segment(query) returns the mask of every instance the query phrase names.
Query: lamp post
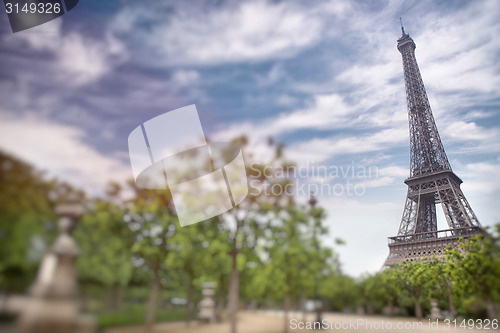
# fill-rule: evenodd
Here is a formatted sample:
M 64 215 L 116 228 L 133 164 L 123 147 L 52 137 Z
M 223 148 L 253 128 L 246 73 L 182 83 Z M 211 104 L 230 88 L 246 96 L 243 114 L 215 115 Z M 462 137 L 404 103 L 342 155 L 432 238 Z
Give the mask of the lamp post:
M 322 315 L 321 308 L 322 310 L 322 300 L 320 295 L 321 275 L 320 269 L 315 275 L 316 295 L 315 306 L 316 314 L 316 318 L 314 327 L 316 327 L 316 323 L 318 323 L 318 328 L 321 329 Z M 312 213 L 317 203 L 317 199 L 315 197 L 313 193 L 311 193 L 308 203 L 309 203 Z M 316 250 L 319 251 L 319 244 L 317 241 L 317 231 L 316 226 L 314 226 L 314 235 Z M 316 225 L 314 214 L 312 214 L 315 223 Z

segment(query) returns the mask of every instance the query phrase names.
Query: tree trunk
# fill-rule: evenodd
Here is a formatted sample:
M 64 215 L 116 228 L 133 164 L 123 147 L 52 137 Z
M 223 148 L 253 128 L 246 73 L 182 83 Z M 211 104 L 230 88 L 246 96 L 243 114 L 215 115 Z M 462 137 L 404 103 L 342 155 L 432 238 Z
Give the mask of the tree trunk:
M 451 313 L 452 317 L 456 317 L 457 314 L 455 308 L 453 301 L 452 289 L 450 285 L 447 290 L 448 299 L 449 307 L 449 312 Z
M 392 316 L 394 312 L 394 303 L 392 299 L 390 299 L 389 298 L 388 303 L 389 316 Z
M 374 308 L 372 304 L 371 300 L 367 300 L 366 309 L 366 313 L 369 315 L 373 315 L 375 311 L 374 312 Z
M 108 286 L 106 287 L 105 298 L 105 310 L 113 310 L 113 303 L 114 293 L 113 286 Z
M 232 271 L 230 280 L 229 297 L 229 305 L 230 327 L 230 333 L 237 333 L 237 315 L 239 299 L 239 273 L 237 269 L 237 250 L 235 246 L 233 246 L 233 250 L 231 254 L 232 256 Z
M 417 295 L 413 295 L 414 299 L 415 307 L 415 314 L 417 318 L 419 320 L 423 318 L 421 305 L 419 301 L 419 299 Z
M 154 274 L 154 278 L 151 291 L 148 310 L 146 318 L 146 322 L 145 333 L 151 333 L 155 318 L 155 314 L 158 296 L 160 283 L 159 279 L 159 275 L 158 268 L 154 269 L 153 268 Z
M 257 310 L 257 300 L 256 298 L 252 298 L 250 302 L 246 308 L 246 310 L 254 311 Z
M 287 333 L 288 331 L 289 320 L 288 319 L 288 315 L 290 307 L 290 291 L 288 291 L 285 293 L 284 302 L 284 333 Z
M 187 300 L 186 309 L 186 326 L 189 326 L 190 324 L 191 319 L 192 301 L 192 293 L 193 289 L 192 280 L 190 280 L 188 288 Z
M 490 295 L 488 293 L 486 296 L 486 307 L 488 318 L 491 320 L 497 319 L 496 316 L 496 314 L 495 307 Z
M 115 286 L 115 292 L 113 302 L 113 307 L 114 309 L 118 309 L 121 307 L 123 300 L 123 286 L 119 284 Z
M 302 310 L 302 321 L 305 322 L 306 320 L 306 316 L 307 314 L 305 306 L 306 295 L 306 291 L 304 288 L 301 293 L 300 302 L 300 306 Z
M 217 316 L 217 322 L 222 322 L 223 318 L 223 311 L 225 304 L 225 297 L 224 292 L 225 294 L 224 286 L 224 282 L 222 277 L 221 276 L 220 280 L 218 296 L 217 313 L 216 318 Z

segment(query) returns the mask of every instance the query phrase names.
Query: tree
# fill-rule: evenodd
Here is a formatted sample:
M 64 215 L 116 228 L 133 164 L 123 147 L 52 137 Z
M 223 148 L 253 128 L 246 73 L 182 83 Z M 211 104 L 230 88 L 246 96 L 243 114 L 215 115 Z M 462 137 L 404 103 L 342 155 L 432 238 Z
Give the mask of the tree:
M 441 299 L 442 298 L 447 298 L 448 303 L 449 311 L 453 317 L 456 316 L 456 312 L 454 304 L 453 295 L 453 289 L 454 282 L 452 278 L 452 271 L 450 271 L 451 266 L 442 260 L 434 256 L 433 259 L 429 264 L 429 268 L 430 272 L 429 277 L 429 286 L 428 291 L 431 298 Z
M 381 277 L 380 282 L 384 290 L 386 298 L 388 302 L 389 308 L 389 315 L 393 315 L 394 309 L 394 305 L 397 301 L 401 286 L 401 273 L 399 269 L 393 268 L 387 268 L 381 273 Z
M 348 276 L 340 274 L 336 274 L 326 278 L 322 285 L 322 295 L 329 300 L 334 311 L 347 311 L 352 312 L 356 307 L 360 298 L 359 289 L 354 279 Z
M 239 290 L 240 268 L 245 266 L 239 264 L 239 256 L 242 251 L 251 252 L 255 249 L 263 235 L 268 230 L 275 216 L 274 213 L 285 207 L 293 200 L 285 189 L 291 181 L 284 175 L 276 175 L 273 171 L 276 167 L 281 168 L 286 165 L 282 152 L 284 148 L 280 145 L 276 146 L 270 141 L 270 146 L 276 150 L 274 156 L 268 163 L 260 164 L 250 162 L 247 170 L 250 186 L 250 190 L 246 199 L 236 207 L 219 217 L 219 229 L 227 233 L 230 248 L 231 266 L 231 273 L 229 287 L 229 312 L 231 333 L 237 333 L 237 314 L 239 303 Z M 233 141 L 241 146 L 245 146 L 247 141 L 244 136 Z M 251 159 L 251 154 L 246 154 L 246 157 Z M 272 191 L 273 187 L 276 191 Z
M 130 249 L 132 242 L 132 233 L 124 221 L 125 210 L 121 207 L 112 203 L 108 200 L 96 200 L 93 204 L 93 208 L 82 217 L 74 233 L 74 237 L 79 245 L 81 253 L 77 263 L 78 277 L 85 289 L 91 282 L 106 286 L 108 290 L 108 306 L 117 307 L 121 301 L 121 289 L 128 284 L 132 275 L 131 253 Z M 111 296 L 114 291 L 115 295 Z
M 425 293 L 425 288 L 429 278 L 428 267 L 428 263 L 423 262 L 419 261 L 406 261 L 396 266 L 401 270 L 401 277 L 403 281 L 402 287 L 406 289 L 413 299 L 415 308 L 415 314 L 418 319 L 422 319 L 423 317 L 422 309 L 420 299 L 421 295 Z
M 191 310 L 193 307 L 193 292 L 195 288 L 195 280 L 206 281 L 220 281 L 220 275 L 228 271 L 224 266 L 228 267 L 227 248 L 222 240 L 228 236 L 224 233 L 218 231 L 215 227 L 217 226 L 215 218 L 203 223 L 198 223 L 178 229 L 176 233 L 169 241 L 169 252 L 164 263 L 168 269 L 179 269 L 184 275 L 184 284 L 187 288 L 187 301 L 186 322 L 188 326 L 192 316 Z
M 495 234 L 490 234 L 486 233 L 467 239 L 461 239 L 459 248 L 447 249 L 446 256 L 449 264 L 448 269 L 453 277 L 454 281 L 458 284 L 458 288 L 462 288 L 471 294 L 477 295 L 486 301 L 486 308 L 488 317 L 492 320 L 496 318 L 496 313 L 494 303 L 494 298 L 500 294 L 500 224 L 497 224 Z
M 325 213 L 318 214 L 310 224 L 310 210 L 295 204 L 291 204 L 285 209 L 280 210 L 276 217 L 272 232 L 266 240 L 267 245 L 266 252 L 269 259 L 265 270 L 266 278 L 259 282 L 269 285 L 267 289 L 273 290 L 273 295 L 283 300 L 284 315 L 284 332 L 286 333 L 289 325 L 288 316 L 292 298 L 299 296 L 300 292 L 309 287 L 319 287 L 323 278 L 323 272 L 328 266 L 327 259 L 332 255 L 331 250 L 320 247 L 319 230 L 326 233 L 326 229 L 321 223 Z M 319 295 L 319 289 L 315 290 Z
M 57 234 L 56 217 L 53 210 L 54 205 L 62 198 L 57 193 L 78 192 L 78 197 L 84 197 L 83 193 L 74 189 L 69 185 L 55 180 L 51 180 L 42 172 L 30 165 L 16 158 L 0 152 L 0 283 L 0 289 L 9 292 L 20 292 L 25 290 L 35 276 L 37 265 L 46 249 Z
M 326 247 L 321 243 L 322 237 L 328 234 L 328 228 L 324 223 L 327 216 L 325 210 L 321 207 L 317 206 L 317 201 L 311 193 L 308 203 L 310 208 L 307 211 L 307 222 L 305 229 L 301 230 L 302 236 L 302 242 L 305 248 L 303 255 L 303 259 L 300 265 L 301 282 L 300 289 L 303 290 L 302 299 L 307 295 L 319 298 L 322 293 L 322 288 L 323 280 L 332 275 L 340 273 L 340 265 L 337 257 L 332 248 Z M 343 244 L 342 240 L 336 239 L 335 244 Z
M 206 255 L 206 259 L 204 262 L 204 268 L 201 277 L 204 280 L 217 282 L 217 307 L 217 319 L 222 321 L 222 314 L 225 308 L 226 300 L 228 293 L 229 278 L 232 270 L 231 259 L 228 255 L 231 250 L 230 245 L 227 240 L 229 239 L 227 232 L 218 229 L 218 225 L 212 221 L 213 222 L 207 223 L 209 228 L 204 235 L 209 246 L 204 251 Z
M 170 192 L 166 190 L 157 191 L 141 189 L 130 183 L 136 194 L 134 198 L 127 202 L 128 211 L 124 218 L 129 227 L 134 233 L 134 243 L 131 249 L 133 255 L 143 259 L 152 273 L 152 284 L 148 310 L 146 318 L 145 330 L 147 333 L 151 331 L 154 321 L 161 281 L 160 276 L 164 267 L 164 263 L 169 251 L 169 241 L 176 233 L 178 226 L 178 218 L 174 215 Z
M 380 272 L 375 274 L 363 277 L 359 283 L 360 292 L 363 297 L 365 303 L 366 309 L 367 314 L 373 314 L 382 307 L 387 298 L 386 289 L 383 282 L 383 273 Z

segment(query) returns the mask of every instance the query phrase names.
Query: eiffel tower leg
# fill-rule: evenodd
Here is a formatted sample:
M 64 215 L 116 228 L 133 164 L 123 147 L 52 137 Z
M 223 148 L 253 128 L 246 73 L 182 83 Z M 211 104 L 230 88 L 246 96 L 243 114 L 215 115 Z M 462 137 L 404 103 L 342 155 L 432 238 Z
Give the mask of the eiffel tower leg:
M 459 184 L 455 183 L 451 179 L 447 179 L 448 185 L 442 188 L 438 191 L 439 198 L 441 202 L 446 219 L 450 229 L 479 226 L 479 223 L 476 217 L 461 190 Z
M 417 223 L 417 219 L 419 207 L 419 198 L 414 198 L 410 197 L 410 188 L 408 192 L 401 222 L 400 227 L 398 232 L 398 236 L 410 235 L 414 233 Z
M 468 226 L 480 226 L 480 224 L 476 216 L 470 206 L 459 186 L 458 184 L 454 184 L 452 188 L 454 191 L 456 197 L 461 207 L 461 211 L 462 211 L 467 220 Z
M 420 233 L 433 231 L 437 231 L 437 220 L 435 202 L 433 194 L 429 195 L 423 196 L 418 197 L 420 202 L 417 221 L 417 225 L 415 229 L 415 233 Z M 432 237 L 432 234 L 428 234 L 425 238 Z

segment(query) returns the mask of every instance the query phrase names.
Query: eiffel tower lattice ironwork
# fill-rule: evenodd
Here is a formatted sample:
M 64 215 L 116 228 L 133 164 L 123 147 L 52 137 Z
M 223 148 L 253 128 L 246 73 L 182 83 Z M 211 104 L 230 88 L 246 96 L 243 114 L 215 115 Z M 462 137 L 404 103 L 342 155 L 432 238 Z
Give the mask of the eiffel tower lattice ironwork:
M 401 222 L 397 236 L 389 237 L 389 255 L 385 262 L 384 266 L 390 266 L 400 262 L 442 256 L 446 246 L 457 246 L 459 237 L 467 238 L 483 232 L 479 222 L 460 188 L 462 181 L 452 170 L 439 135 L 416 59 L 415 54 L 416 45 L 411 37 L 406 32 L 401 24 L 402 36 L 398 40 L 397 48 L 402 55 L 407 101 L 410 137 L 410 177 L 404 181 L 408 186 L 407 196 Z M 436 204 L 441 204 L 449 229 L 443 230 L 437 230 Z

